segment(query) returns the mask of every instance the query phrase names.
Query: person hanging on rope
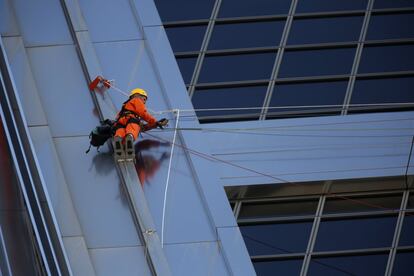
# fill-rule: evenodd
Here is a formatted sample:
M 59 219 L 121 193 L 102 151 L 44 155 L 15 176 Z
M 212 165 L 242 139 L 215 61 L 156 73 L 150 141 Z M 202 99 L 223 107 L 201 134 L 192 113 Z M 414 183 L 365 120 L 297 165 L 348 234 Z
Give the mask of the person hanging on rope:
M 115 131 L 113 142 L 114 152 L 117 157 L 122 157 L 123 152 L 130 158 L 134 158 L 134 141 L 137 139 L 140 132 L 149 130 L 158 127 L 162 129 L 168 124 L 168 120 L 165 118 L 157 121 L 147 110 L 145 105 L 148 97 L 146 91 L 140 88 L 136 88 L 130 91 L 129 99 L 123 103 L 121 110 L 117 113 L 116 120 L 114 127 Z M 145 120 L 146 124 L 143 124 Z

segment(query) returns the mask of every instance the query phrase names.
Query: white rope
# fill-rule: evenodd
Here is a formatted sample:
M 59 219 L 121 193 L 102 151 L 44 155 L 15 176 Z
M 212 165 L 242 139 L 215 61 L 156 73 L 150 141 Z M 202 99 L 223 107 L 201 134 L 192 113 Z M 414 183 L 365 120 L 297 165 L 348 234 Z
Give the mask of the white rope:
M 173 139 L 172 143 L 168 168 L 167 174 L 166 185 L 165 189 L 163 207 L 162 220 L 161 239 L 161 245 L 163 249 L 164 241 L 164 237 L 165 219 L 165 215 L 167 196 L 171 171 L 171 168 L 173 156 L 177 133 L 179 118 L 180 114 L 180 110 L 176 110 L 176 121 Z

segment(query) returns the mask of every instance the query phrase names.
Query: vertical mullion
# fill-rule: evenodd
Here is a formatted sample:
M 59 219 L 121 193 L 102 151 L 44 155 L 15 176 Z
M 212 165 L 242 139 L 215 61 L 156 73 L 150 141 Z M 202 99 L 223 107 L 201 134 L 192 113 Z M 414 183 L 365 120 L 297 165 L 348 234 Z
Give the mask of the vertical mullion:
M 268 112 L 268 108 L 271 100 L 276 79 L 280 68 L 281 62 L 287 42 L 288 36 L 290 31 L 298 0 L 292 0 L 288 16 L 287 17 L 284 29 L 279 46 L 279 48 L 276 56 L 275 61 L 271 75 L 270 81 L 268 87 L 263 105 L 262 111 L 259 120 L 266 120 L 266 113 Z
M 400 210 L 395 229 L 394 236 L 391 249 L 390 251 L 386 269 L 385 276 L 391 276 L 394 262 L 399 241 L 401 233 L 403 223 L 406 211 L 405 211 L 407 206 L 409 195 L 409 191 L 405 189 L 403 196 L 401 204 Z
M 348 112 L 352 94 L 355 83 L 357 73 L 360 61 L 365 40 L 373 7 L 375 0 L 369 0 L 366 11 L 358 43 L 350 76 L 347 88 L 341 113 L 341 115 L 346 115 Z
M 316 214 L 312 228 L 311 233 L 308 244 L 304 259 L 301 270 L 300 276 L 305 276 L 307 273 L 309 266 L 309 265 L 311 258 L 311 254 L 313 251 L 314 246 L 316 241 L 317 234 L 319 227 L 321 219 L 322 213 L 325 203 L 326 199 L 326 195 L 322 195 L 320 198 L 317 209 Z
M 193 96 L 196 84 L 197 84 L 202 65 L 208 46 L 212 33 L 215 22 L 216 19 L 220 8 L 221 2 L 223 0 L 216 0 L 215 4 L 214 5 L 212 13 L 210 17 L 209 21 L 205 34 L 201 47 L 195 66 L 190 84 L 188 88 L 188 93 L 191 99 Z

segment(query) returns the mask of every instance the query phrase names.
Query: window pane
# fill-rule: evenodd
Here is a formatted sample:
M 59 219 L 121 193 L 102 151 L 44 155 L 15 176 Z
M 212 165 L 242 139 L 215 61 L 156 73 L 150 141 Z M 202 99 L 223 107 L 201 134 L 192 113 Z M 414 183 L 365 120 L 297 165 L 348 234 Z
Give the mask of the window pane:
M 360 249 L 365 248 L 386 247 L 391 246 L 396 221 L 396 217 L 381 217 L 379 218 L 362 218 L 354 219 L 332 220 L 325 220 L 321 222 L 319 229 L 315 247 L 315 251 L 332 251 L 337 250 Z M 377 230 L 381 228 L 381 232 Z
M 193 51 L 199 51 L 201 47 L 202 42 L 206 28 L 206 26 L 187 26 L 183 27 L 174 27 L 166 28 L 167 35 L 171 45 L 174 52 Z
M 318 200 L 317 199 L 313 200 L 299 201 L 284 202 L 264 203 L 243 203 L 239 216 L 240 219 L 260 218 L 271 217 L 296 216 L 308 215 L 312 215 L 316 213 L 317 203 L 318 205 Z
M 194 69 L 197 59 L 196 57 L 192 57 L 190 58 L 176 58 L 177 62 L 179 67 L 185 83 L 187 84 L 190 83 L 191 79 Z
M 355 52 L 355 48 L 345 48 L 341 49 L 325 49 L 317 50 L 295 51 L 286 51 L 283 57 L 279 75 L 279 77 L 295 77 L 314 76 L 325 75 L 348 74 L 350 73 L 352 66 Z
M 253 264 L 257 275 L 261 276 L 265 276 L 284 275 L 288 275 L 292 276 L 299 275 L 300 273 L 303 260 L 302 259 L 298 260 L 294 259 L 295 260 L 282 260 L 266 261 L 262 262 L 254 261 Z
M 232 24 L 216 24 L 213 31 L 210 43 L 208 48 L 213 50 L 218 49 L 241 48 L 261 47 L 274 46 L 278 46 L 280 41 L 284 26 L 285 21 L 274 21 L 270 22 L 252 22 Z
M 296 44 L 323 43 L 332 42 L 358 41 L 363 20 L 363 16 L 359 16 L 355 17 L 344 17 L 328 18 L 306 19 L 295 19 L 289 34 L 288 45 Z
M 380 103 L 393 103 L 410 102 L 414 102 L 414 95 L 413 91 L 414 83 L 414 77 L 406 77 L 404 78 L 396 78 L 378 79 L 356 80 L 354 90 L 352 94 L 351 104 Z
M 387 263 L 388 255 L 364 255 L 362 256 L 350 256 L 334 257 L 316 258 L 312 258 L 309 267 L 308 276 L 316 276 L 325 275 L 334 276 L 355 275 L 373 276 L 384 275 Z
M 414 28 L 412 27 L 414 24 L 414 14 L 388 14 L 386 15 L 373 15 L 370 20 L 367 36 L 368 40 L 386 39 L 409 38 L 414 38 Z
M 398 45 L 396 46 L 367 46 L 363 49 L 361 61 L 359 67 L 359 73 L 385 72 L 394 71 L 403 71 L 414 70 L 414 45 Z
M 276 84 L 269 107 L 309 106 L 315 105 L 320 107 L 279 108 L 269 109 L 269 115 L 286 111 L 298 111 L 313 110 L 316 112 L 322 112 L 328 110 L 336 110 L 340 111 L 342 107 L 334 107 L 323 108 L 318 105 L 342 105 L 344 100 L 348 81 L 338 81 L 336 82 L 317 82 L 303 83 L 281 84 Z
M 400 210 L 401 199 L 401 195 L 389 195 L 391 196 L 373 197 L 356 197 L 334 198 L 327 198 L 324 209 L 324 214 L 341 213 L 358 212 L 373 211 L 396 210 Z
M 396 254 L 396 255 L 393 267 L 392 275 L 395 276 L 412 276 L 414 271 L 413 265 L 414 261 L 414 252 L 400 252 Z
M 203 19 L 210 18 L 215 1 L 216 0 L 173 0 L 175 1 L 167 0 L 155 0 L 155 3 L 161 18 L 162 22 L 173 21 L 188 20 L 199 19 Z
M 399 242 L 399 246 L 413 246 L 414 244 L 414 213 L 406 213 L 404 219 Z
M 414 209 L 414 191 L 411 191 L 410 194 L 408 201 L 407 208 L 410 209 Z
M 199 79 L 199 83 L 210 82 L 238 81 L 243 80 L 250 80 L 269 79 L 270 77 L 276 54 L 277 53 L 256 53 L 254 54 L 245 54 L 221 56 L 206 56 L 204 60 Z
M 414 1 L 412 0 L 375 0 L 374 3 L 374 9 L 387 8 L 395 8 L 410 7 L 414 7 Z
M 271 0 L 257 0 L 253 1 L 249 0 L 222 0 L 222 1 L 218 17 L 234 17 L 251 16 L 272 15 L 283 14 L 287 14 L 290 8 L 291 0 L 277 0 L 279 1 Z
M 366 9 L 368 0 L 299 0 L 296 10 L 297 13 L 308 12 L 321 12 L 332 11 L 353 10 L 357 10 Z
M 225 108 L 238 108 L 262 107 L 267 88 L 267 86 L 254 86 L 250 87 L 222 88 L 200 90 L 198 88 L 192 97 L 192 101 L 195 109 Z M 233 114 L 256 114 L 255 118 L 258 118 L 261 111 L 261 108 L 260 109 L 238 110 L 224 111 L 226 110 L 206 111 L 197 111 L 197 115 L 201 117 L 206 116 L 235 115 Z
M 240 226 L 240 229 L 250 255 L 252 256 L 259 255 L 286 254 L 287 253 L 298 253 L 305 252 L 312 225 L 312 222 L 301 222 L 297 223 L 287 223 L 256 225 Z

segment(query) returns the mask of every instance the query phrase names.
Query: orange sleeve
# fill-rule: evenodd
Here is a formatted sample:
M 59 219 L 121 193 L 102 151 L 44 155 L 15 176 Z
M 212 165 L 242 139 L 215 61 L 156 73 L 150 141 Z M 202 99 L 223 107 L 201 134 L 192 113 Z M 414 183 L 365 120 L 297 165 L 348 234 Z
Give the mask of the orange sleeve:
M 137 99 L 133 99 L 132 102 L 131 102 L 134 107 L 135 112 L 145 121 L 149 124 L 150 127 L 152 127 L 156 125 L 157 120 L 150 114 L 148 112 L 145 105 L 140 99 L 136 98 Z

